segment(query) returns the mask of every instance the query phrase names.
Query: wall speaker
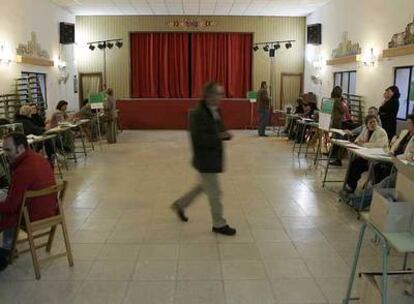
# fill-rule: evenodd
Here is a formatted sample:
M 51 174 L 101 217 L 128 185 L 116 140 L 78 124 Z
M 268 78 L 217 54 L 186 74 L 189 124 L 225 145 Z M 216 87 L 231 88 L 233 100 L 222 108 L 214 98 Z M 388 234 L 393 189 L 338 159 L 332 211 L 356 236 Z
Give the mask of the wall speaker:
M 269 52 L 269 57 L 275 57 L 275 49 L 270 49 Z
M 63 44 L 73 44 L 75 41 L 75 25 L 70 23 L 61 22 L 60 25 L 60 43 Z
M 309 44 L 320 45 L 322 42 L 322 26 L 319 22 L 318 24 L 314 24 L 310 25 L 307 26 L 307 43 Z

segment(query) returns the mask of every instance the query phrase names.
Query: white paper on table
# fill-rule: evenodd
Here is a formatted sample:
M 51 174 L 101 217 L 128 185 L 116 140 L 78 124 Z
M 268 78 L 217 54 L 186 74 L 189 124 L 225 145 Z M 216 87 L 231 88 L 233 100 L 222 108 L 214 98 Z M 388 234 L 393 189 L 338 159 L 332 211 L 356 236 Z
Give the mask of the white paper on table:
M 364 148 L 356 144 L 352 143 L 349 144 L 345 146 L 348 148 L 355 149 L 361 149 Z
M 342 136 L 345 136 L 346 134 L 346 132 L 345 131 L 341 129 L 331 128 L 330 131 L 334 133 L 338 134 Z

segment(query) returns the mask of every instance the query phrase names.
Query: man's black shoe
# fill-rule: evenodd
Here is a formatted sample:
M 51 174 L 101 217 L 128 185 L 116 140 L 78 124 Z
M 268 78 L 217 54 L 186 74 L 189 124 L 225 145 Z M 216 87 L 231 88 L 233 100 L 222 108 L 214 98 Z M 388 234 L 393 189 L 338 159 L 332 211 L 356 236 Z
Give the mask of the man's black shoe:
M 181 221 L 186 222 L 188 221 L 188 217 L 185 214 L 183 209 L 179 207 L 177 203 L 176 202 L 171 205 L 171 209 L 176 212 L 177 215 Z
M 229 227 L 231 226 L 226 225 L 224 226 L 219 228 L 213 227 L 212 230 L 213 232 L 225 235 L 231 236 L 236 234 L 236 229 Z

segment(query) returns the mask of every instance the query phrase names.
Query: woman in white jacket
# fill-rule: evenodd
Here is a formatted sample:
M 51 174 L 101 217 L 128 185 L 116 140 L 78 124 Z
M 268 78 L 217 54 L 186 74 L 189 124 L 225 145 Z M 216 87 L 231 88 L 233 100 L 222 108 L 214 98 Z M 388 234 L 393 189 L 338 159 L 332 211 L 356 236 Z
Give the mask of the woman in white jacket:
M 365 128 L 355 141 L 355 143 L 363 147 L 368 148 L 382 148 L 386 151 L 388 151 L 388 146 L 389 140 L 386 131 L 379 126 L 379 122 L 377 117 L 373 115 L 368 115 L 365 119 Z M 363 172 L 367 171 L 369 167 L 368 161 L 362 158 L 358 157 L 351 162 L 350 168 L 345 187 L 343 190 L 348 193 L 352 193 L 356 190 L 358 182 Z

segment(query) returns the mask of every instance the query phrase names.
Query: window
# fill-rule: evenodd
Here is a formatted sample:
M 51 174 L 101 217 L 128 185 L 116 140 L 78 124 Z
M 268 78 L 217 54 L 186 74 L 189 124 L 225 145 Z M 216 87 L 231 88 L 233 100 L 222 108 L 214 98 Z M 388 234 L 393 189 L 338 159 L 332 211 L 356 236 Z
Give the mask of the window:
M 46 78 L 46 74 L 42 73 L 22 71 L 22 78 L 29 78 L 29 89 L 27 86 L 21 88 L 23 92 L 23 90 L 28 93 L 26 101 L 33 102 L 40 106 L 44 106 L 45 109 L 47 109 L 47 97 Z
M 394 84 L 399 88 L 401 96 L 400 97 L 400 104 L 399 111 L 396 117 L 401 120 L 406 120 L 408 114 L 413 113 L 414 109 L 414 69 L 413 65 L 408 67 L 399 67 L 395 69 L 394 80 Z
M 355 95 L 356 93 L 356 71 L 344 71 L 342 72 L 335 72 L 334 75 L 334 86 L 340 86 L 342 89 L 344 93 L 352 94 Z

